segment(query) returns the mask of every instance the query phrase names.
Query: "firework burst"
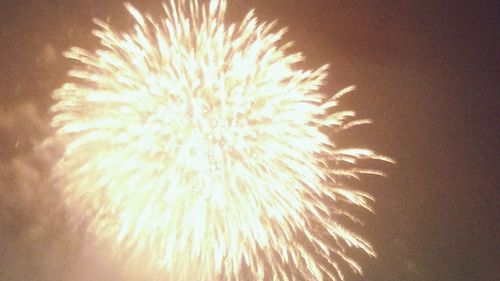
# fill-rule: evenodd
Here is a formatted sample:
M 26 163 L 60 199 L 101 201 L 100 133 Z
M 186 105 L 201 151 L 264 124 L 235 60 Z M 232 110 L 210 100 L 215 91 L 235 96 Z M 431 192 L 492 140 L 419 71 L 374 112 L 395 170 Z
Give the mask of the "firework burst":
M 339 149 L 320 129 L 324 127 L 343 129 L 368 121 L 350 121 L 354 115 L 352 111 L 333 112 L 338 98 L 353 89 L 347 88 L 328 100 L 319 90 L 326 76 L 327 66 L 311 71 L 298 69 L 297 63 L 302 60 L 301 54 L 287 54 L 288 45 L 279 43 L 285 30 L 273 31 L 273 23 L 258 23 L 252 11 L 237 25 L 225 25 L 226 2 L 222 0 L 213 0 L 206 6 L 191 0 L 174 0 L 164 4 L 164 17 L 158 20 L 142 14 L 130 5 L 125 6 L 137 23 L 130 33 L 115 33 L 106 22 L 95 20 L 100 29 L 93 32 L 101 41 L 102 49 L 92 52 L 75 47 L 64 54 L 81 65 L 68 73 L 74 80 L 54 92 L 53 125 L 58 129 L 54 139 L 66 148 L 53 174 L 64 188 L 67 205 L 79 218 L 91 220 L 88 229 L 102 242 L 111 242 L 117 253 L 131 253 L 130 258 L 148 256 L 148 264 L 179 280 L 304 280 L 343 279 L 341 267 L 347 265 L 357 272 L 361 272 L 360 266 L 346 254 L 347 247 L 358 248 L 370 255 L 375 255 L 370 244 L 341 225 L 338 217 L 356 218 L 338 206 L 347 203 L 369 209 L 369 194 L 345 188 L 342 178 L 378 171 L 357 169 L 355 163 L 364 157 L 391 161 L 365 149 Z

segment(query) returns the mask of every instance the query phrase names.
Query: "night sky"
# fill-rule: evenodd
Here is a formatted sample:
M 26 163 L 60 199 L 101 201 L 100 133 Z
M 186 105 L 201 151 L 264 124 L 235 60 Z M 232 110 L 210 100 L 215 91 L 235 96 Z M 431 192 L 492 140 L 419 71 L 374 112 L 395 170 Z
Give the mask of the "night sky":
M 342 133 L 338 140 L 339 144 L 368 147 L 396 159 L 397 165 L 380 164 L 390 177 L 364 177 L 358 185 L 375 196 L 375 214 L 360 213 L 366 224 L 357 230 L 376 246 L 378 258 L 359 257 L 365 270 L 364 276 L 349 276 L 348 280 L 371 281 L 435 281 L 498 280 L 500 276 L 499 218 L 500 212 L 499 170 L 500 108 L 499 77 L 500 8 L 498 1 L 354 0 L 229 0 L 229 21 L 237 21 L 250 9 L 255 8 L 259 20 L 278 20 L 278 27 L 289 27 L 285 40 L 296 42 L 292 50 L 304 52 L 306 58 L 305 67 L 314 68 L 327 63 L 332 67 L 323 92 L 333 93 L 349 85 L 357 85 L 357 92 L 342 99 L 340 108 L 356 110 L 362 118 L 371 118 L 375 123 Z M 48 109 L 51 104 L 50 93 L 64 82 L 71 63 L 60 55 L 72 45 L 94 49 L 98 42 L 91 34 L 93 17 L 108 20 L 114 26 L 125 29 L 132 23 L 121 1 L 98 1 L 0 0 L 0 281 L 41 280 L 123 280 L 118 269 L 112 269 L 62 226 L 63 215 L 48 210 L 58 202 L 57 192 L 44 182 L 52 159 L 34 148 L 34 144 L 50 134 Z M 160 6 L 160 1 L 131 1 L 139 9 L 155 13 Z

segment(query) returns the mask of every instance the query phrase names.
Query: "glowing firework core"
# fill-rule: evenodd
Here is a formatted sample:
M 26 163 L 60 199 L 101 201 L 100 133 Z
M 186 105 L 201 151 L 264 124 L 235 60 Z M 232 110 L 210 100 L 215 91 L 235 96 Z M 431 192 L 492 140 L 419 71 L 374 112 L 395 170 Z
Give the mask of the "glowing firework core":
M 341 178 L 378 171 L 355 169 L 356 161 L 363 158 L 390 160 L 365 149 L 337 149 L 320 129 L 325 126 L 340 129 L 368 121 L 345 121 L 355 115 L 350 111 L 331 113 L 339 97 L 352 89 L 346 89 L 328 100 L 318 91 L 326 76 L 326 66 L 313 71 L 298 70 L 295 64 L 303 58 L 298 54 L 286 54 L 287 45 L 277 45 L 285 30 L 272 31 L 273 24 L 258 23 L 251 11 L 238 26 L 224 23 L 225 0 L 212 0 L 206 7 L 193 0 L 174 0 L 164 4 L 165 17 L 157 21 L 126 5 L 136 24 L 130 33 L 114 33 L 106 22 L 95 20 L 100 29 L 94 32 L 104 48 L 93 53 L 74 47 L 64 55 L 81 62 L 81 66 L 71 71 L 74 82 L 67 83 L 54 93 L 55 99 L 53 125 L 58 128 L 55 139 L 66 147 L 65 152 L 53 173 L 63 186 L 68 205 L 79 217 L 92 220 L 88 229 L 101 240 L 113 243 L 117 252 L 130 252 L 137 256 L 147 256 L 154 267 L 180 280 L 241 280 L 244 271 L 249 280 L 331 280 L 344 279 L 339 266 L 346 264 L 361 273 L 359 265 L 347 256 L 345 246 L 359 248 L 370 255 L 375 253 L 368 243 L 339 224 L 337 217 L 355 218 L 338 207 L 340 201 L 369 209 L 370 196 L 362 192 L 350 190 L 341 184 Z

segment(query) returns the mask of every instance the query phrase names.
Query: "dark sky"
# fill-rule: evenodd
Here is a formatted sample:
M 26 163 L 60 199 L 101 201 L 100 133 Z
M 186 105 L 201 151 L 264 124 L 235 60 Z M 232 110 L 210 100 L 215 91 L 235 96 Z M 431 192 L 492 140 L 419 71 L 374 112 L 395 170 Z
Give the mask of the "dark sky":
M 496 280 L 500 279 L 499 216 L 499 122 L 500 102 L 498 82 L 500 77 L 499 54 L 499 22 L 500 8 L 497 0 L 455 1 L 351 0 L 234 0 L 229 3 L 230 18 L 236 20 L 241 18 L 248 9 L 255 8 L 258 18 L 266 20 L 278 19 L 278 25 L 290 27 L 286 39 L 296 42 L 294 49 L 302 51 L 307 57 L 307 67 L 317 67 L 326 63 L 332 64 L 325 90 L 333 92 L 351 84 L 357 85 L 358 92 L 343 99 L 342 107 L 355 109 L 361 116 L 373 119 L 375 124 L 344 134 L 340 141 L 347 144 L 364 145 L 396 159 L 398 165 L 381 167 L 389 173 L 389 178 L 365 178 L 360 184 L 376 196 L 376 214 L 364 217 L 366 224 L 360 231 L 377 247 L 378 259 L 361 258 L 365 269 L 365 275 L 351 280 L 376 281 L 437 281 Z M 128 21 L 121 18 L 126 12 L 119 1 L 98 1 L 0 0 L 0 106 L 8 108 L 25 103 L 34 103 L 43 114 L 50 104 L 50 92 L 62 83 L 70 63 L 61 58 L 60 53 L 73 45 L 91 48 L 97 44 L 90 32 L 94 27 L 91 18 L 109 19 L 119 26 L 127 26 Z M 0 157 L 7 161 L 22 153 L 15 138 L 4 132 L 19 132 L 2 128 Z M 6 276 L 19 276 L 19 281 L 29 275 L 10 272 L 28 270 L 20 262 L 0 260 L 0 280 Z M 83 280 L 96 265 L 84 262 L 75 280 Z M 158 0 L 136 5 L 151 10 L 159 7 Z M 14 264 L 17 269 L 5 270 Z

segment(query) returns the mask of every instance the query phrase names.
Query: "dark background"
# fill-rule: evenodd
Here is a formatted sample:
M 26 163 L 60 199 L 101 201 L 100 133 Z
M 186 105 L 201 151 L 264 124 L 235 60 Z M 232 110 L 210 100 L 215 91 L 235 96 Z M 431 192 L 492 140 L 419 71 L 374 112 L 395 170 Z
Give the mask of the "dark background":
M 359 231 L 377 247 L 378 259 L 360 258 L 366 274 L 362 277 L 354 276 L 347 280 L 380 281 L 399 281 L 496 280 L 500 277 L 498 224 L 500 195 L 498 186 L 499 146 L 499 6 L 498 1 L 488 1 L 318 0 L 235 0 L 229 2 L 229 19 L 238 20 L 252 7 L 261 20 L 278 20 L 278 27 L 290 27 L 285 39 L 296 42 L 294 49 L 306 54 L 308 68 L 330 63 L 331 69 L 325 91 L 332 93 L 351 84 L 357 85 L 358 92 L 343 98 L 342 107 L 356 110 L 361 116 L 373 119 L 375 124 L 347 132 L 339 137 L 342 144 L 367 146 L 396 159 L 397 166 L 382 165 L 389 178 L 366 178 L 359 184 L 376 196 L 375 214 L 363 216 L 367 224 Z M 47 211 L 57 200 L 57 192 L 45 187 L 44 179 L 50 157 L 38 153 L 33 144 L 49 134 L 47 110 L 51 103 L 50 92 L 60 86 L 71 63 L 60 56 L 61 52 L 74 45 L 93 49 L 97 43 L 90 33 L 93 28 L 92 17 L 106 19 L 122 29 L 130 24 L 130 18 L 119 1 L 98 1 L 0 0 L 0 156 L 2 160 L 0 179 L 0 280 L 119 280 L 123 278 L 77 239 L 66 233 L 62 221 L 52 219 L 59 215 Z M 132 2 L 145 11 L 159 10 L 159 1 Z M 41 203 L 38 199 L 50 193 L 53 199 Z

